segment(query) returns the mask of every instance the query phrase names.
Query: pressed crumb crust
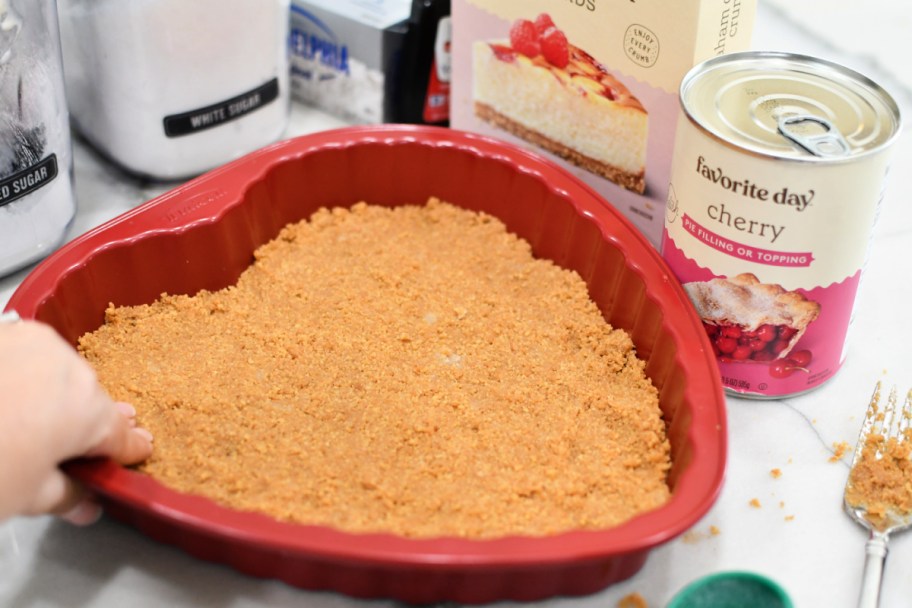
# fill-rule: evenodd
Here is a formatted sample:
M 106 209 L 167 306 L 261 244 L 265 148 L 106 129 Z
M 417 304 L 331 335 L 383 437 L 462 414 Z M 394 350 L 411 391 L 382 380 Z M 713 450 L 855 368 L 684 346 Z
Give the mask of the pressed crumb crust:
M 275 240 L 261 247 L 235 286 L 191 296 L 164 295 L 152 305 L 108 308 L 105 325 L 79 339 L 79 347 L 113 397 L 135 404 L 140 422 L 156 436 L 156 451 L 141 469 L 173 489 L 204 495 L 233 508 L 263 512 L 286 521 L 325 525 L 356 532 L 381 531 L 416 537 L 451 535 L 481 539 L 513 534 L 546 535 L 568 530 L 611 527 L 668 501 L 669 447 L 655 391 L 625 331 L 611 329 L 589 298 L 582 278 L 546 260 L 533 259 L 528 243 L 507 232 L 499 220 L 431 199 L 426 206 L 379 207 L 360 203 L 349 209 L 320 210 L 307 221 L 287 226 Z

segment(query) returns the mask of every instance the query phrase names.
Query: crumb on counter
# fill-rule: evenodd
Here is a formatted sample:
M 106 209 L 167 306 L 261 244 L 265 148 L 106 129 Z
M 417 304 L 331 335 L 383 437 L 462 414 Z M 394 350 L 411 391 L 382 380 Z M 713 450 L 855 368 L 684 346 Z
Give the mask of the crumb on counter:
M 844 442 L 835 442 L 833 445 L 833 454 L 829 457 L 829 462 L 833 463 L 837 462 L 841 460 L 845 454 L 851 451 L 851 447 L 848 442 L 842 441 Z
M 714 525 L 710 525 L 707 532 L 700 531 L 693 529 L 689 530 L 682 535 L 682 541 L 687 544 L 695 544 L 701 541 L 706 540 L 711 537 L 719 535 L 720 531 L 718 527 Z
M 349 209 L 321 209 L 306 221 L 286 226 L 275 239 L 256 250 L 253 263 L 232 287 L 189 295 L 166 295 L 150 305 L 108 307 L 104 325 L 79 339 L 79 347 L 112 397 L 135 404 L 140 422 L 156 436 L 156 451 L 139 469 L 175 490 L 201 495 L 237 509 L 262 512 L 282 520 L 361 532 L 381 531 L 416 537 L 447 535 L 483 539 L 511 534 L 546 535 L 573 529 L 608 528 L 669 500 L 670 449 L 655 390 L 628 334 L 607 324 L 579 275 L 532 255 L 530 244 L 507 231 L 498 219 L 431 199 L 426 205 L 389 208 L 360 203 Z
M 773 468 L 770 472 L 771 477 L 775 479 L 777 479 L 781 477 L 782 473 L 781 469 L 777 468 Z
M 761 508 L 761 503 L 759 499 L 757 498 L 753 498 L 749 501 L 749 505 L 754 508 Z
M 634 592 L 627 595 L 620 599 L 617 604 L 617 608 L 649 608 L 646 600 L 638 593 Z

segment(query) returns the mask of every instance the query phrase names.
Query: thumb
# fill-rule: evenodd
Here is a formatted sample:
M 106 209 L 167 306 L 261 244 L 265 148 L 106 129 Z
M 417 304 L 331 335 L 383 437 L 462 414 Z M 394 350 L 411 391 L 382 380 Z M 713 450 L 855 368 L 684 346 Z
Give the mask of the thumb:
M 107 431 L 96 445 L 85 454 L 89 457 L 96 456 L 106 456 L 122 464 L 129 465 L 136 464 L 145 460 L 152 454 L 153 436 L 147 429 L 133 426 L 127 417 L 116 410 L 111 414 L 111 421 Z
M 102 433 L 95 443 L 84 455 L 88 457 L 103 456 L 108 457 L 122 464 L 129 465 L 141 462 L 151 456 L 153 438 L 152 434 L 144 428 L 135 426 L 135 410 L 127 403 L 117 403 L 106 409 L 106 424 L 101 425 Z

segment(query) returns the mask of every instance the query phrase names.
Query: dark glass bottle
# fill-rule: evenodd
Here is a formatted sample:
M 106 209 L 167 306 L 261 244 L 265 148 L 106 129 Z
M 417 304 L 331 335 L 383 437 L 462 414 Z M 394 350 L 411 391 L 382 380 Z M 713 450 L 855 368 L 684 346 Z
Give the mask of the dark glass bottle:
M 385 101 L 384 114 L 388 122 L 441 125 L 449 125 L 450 61 L 450 0 L 414 0 L 403 43 L 397 52 L 401 53 L 399 60 L 387 64 L 399 66 L 392 77 Z

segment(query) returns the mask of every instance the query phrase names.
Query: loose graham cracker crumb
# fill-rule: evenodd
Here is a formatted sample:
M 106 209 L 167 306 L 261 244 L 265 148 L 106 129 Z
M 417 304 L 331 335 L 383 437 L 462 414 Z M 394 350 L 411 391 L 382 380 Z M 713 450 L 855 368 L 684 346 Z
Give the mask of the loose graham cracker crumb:
M 620 599 L 617 605 L 617 608 L 648 608 L 648 604 L 644 598 L 638 593 L 634 592 Z
M 829 462 L 834 463 L 840 461 L 845 454 L 851 450 L 851 446 L 846 442 L 837 442 L 833 444 L 834 451 L 830 458 L 829 457 Z
M 156 436 L 156 451 L 141 469 L 175 490 L 204 495 L 233 508 L 267 513 L 279 519 L 361 532 L 382 531 L 417 537 L 444 535 L 479 538 L 518 534 L 538 535 L 613 526 L 668 501 L 669 447 L 656 394 L 626 332 L 610 328 L 591 299 L 580 277 L 546 260 L 534 260 L 528 243 L 507 232 L 499 220 L 431 199 L 426 206 L 386 208 L 359 203 L 350 209 L 319 210 L 307 221 L 285 227 L 275 240 L 261 247 L 235 286 L 194 296 L 164 295 L 152 305 L 107 308 L 105 325 L 81 338 L 78 345 L 113 398 L 135 404 L 141 423 Z
M 781 469 L 775 468 L 770 471 L 770 475 L 775 479 L 777 479 L 781 477 L 782 473 Z
M 761 508 L 761 503 L 758 498 L 754 498 L 749 501 L 749 505 L 754 508 Z
M 703 532 L 693 529 L 689 530 L 682 535 L 682 541 L 687 544 L 694 544 L 720 534 L 720 529 L 714 525 L 710 525 L 707 532 Z

